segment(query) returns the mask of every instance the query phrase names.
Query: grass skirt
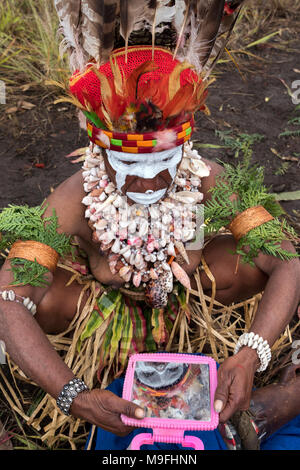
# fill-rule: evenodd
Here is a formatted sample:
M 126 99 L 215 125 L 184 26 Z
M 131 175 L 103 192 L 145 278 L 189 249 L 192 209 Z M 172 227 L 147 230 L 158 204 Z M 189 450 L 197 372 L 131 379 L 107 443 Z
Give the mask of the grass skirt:
M 85 265 L 66 261 L 58 266 L 69 271 L 71 275 L 69 283 L 78 282 L 82 287 L 76 314 L 66 331 L 56 335 L 47 335 L 54 348 L 77 377 L 83 379 L 88 386 L 104 388 L 125 371 L 129 355 L 136 352 L 157 351 L 203 353 L 211 356 L 220 364 L 233 353 L 236 341 L 243 332 L 248 330 L 255 316 L 262 294 L 260 293 L 242 302 L 226 306 L 215 300 L 216 286 L 215 280 L 203 257 L 199 269 L 204 269 L 212 284 L 212 293 L 211 297 L 204 294 L 200 280 L 199 270 L 195 274 L 197 289 L 186 292 L 181 286 L 176 286 L 172 294 L 167 309 L 161 310 L 148 308 L 143 300 L 143 293 L 124 289 L 117 290 L 106 289 L 90 276 Z M 8 366 L 5 373 L 0 367 L 0 389 L 16 417 L 21 417 L 34 433 L 34 437 L 40 439 L 42 448 L 55 449 L 68 446 L 75 450 L 83 447 L 90 426 L 79 420 L 64 415 L 59 411 L 53 398 L 36 387 L 7 356 Z M 255 386 L 260 387 L 275 381 L 281 369 L 291 361 L 292 351 L 291 346 L 300 323 L 299 321 L 288 326 L 284 332 L 272 347 L 272 359 L 267 371 L 255 377 Z M 29 398 L 24 395 L 24 382 L 34 389 Z M 88 297 L 83 308 L 78 309 L 86 295 Z

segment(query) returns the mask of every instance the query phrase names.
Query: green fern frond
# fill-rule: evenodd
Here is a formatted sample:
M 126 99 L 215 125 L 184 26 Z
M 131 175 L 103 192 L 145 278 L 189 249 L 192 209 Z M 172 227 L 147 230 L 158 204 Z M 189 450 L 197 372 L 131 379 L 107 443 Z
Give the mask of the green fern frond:
M 52 216 L 44 217 L 47 206 L 40 205 L 36 207 L 10 205 L 0 213 L 0 230 L 1 234 L 0 245 L 0 250 L 10 249 L 13 243 L 18 240 L 28 241 L 29 240 L 37 241 L 51 247 L 61 256 L 72 253 L 72 246 L 70 241 L 70 237 L 63 233 L 58 233 L 58 218 L 53 208 Z M 13 285 L 24 285 L 29 284 L 35 286 L 43 286 L 47 285 L 46 275 L 48 271 L 46 268 L 40 265 L 35 260 L 34 262 L 18 258 L 11 259 L 11 267 L 14 277 Z
M 214 187 L 210 189 L 211 199 L 205 205 L 205 220 L 208 221 L 205 231 L 206 235 L 217 232 L 222 228 L 227 227 L 236 215 L 251 207 L 262 205 L 274 218 L 274 219 L 250 231 L 238 242 L 236 253 L 240 254 L 242 261 L 252 264 L 254 264 L 253 260 L 260 252 L 279 257 L 281 259 L 288 260 L 298 256 L 298 255 L 282 249 L 281 246 L 282 241 L 287 239 L 293 241 L 297 239 L 297 235 L 293 229 L 287 223 L 285 219 L 278 219 L 284 212 L 273 195 L 269 194 L 267 188 L 263 185 L 264 177 L 263 168 L 256 165 L 250 166 L 248 158 L 234 166 L 228 163 L 224 164 L 224 172 L 216 178 L 216 183 Z M 247 247 L 247 253 L 243 248 Z

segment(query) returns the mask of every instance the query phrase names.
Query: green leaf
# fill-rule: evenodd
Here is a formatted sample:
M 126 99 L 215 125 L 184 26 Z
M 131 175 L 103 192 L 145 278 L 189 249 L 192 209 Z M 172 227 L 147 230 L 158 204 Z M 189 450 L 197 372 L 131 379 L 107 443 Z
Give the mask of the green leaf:
M 276 35 L 280 34 L 281 32 L 281 30 L 278 30 L 257 40 L 251 43 L 246 46 L 246 49 L 249 48 L 253 47 L 257 45 L 262 44 L 266 42 L 270 39 Z
M 102 312 L 104 320 L 108 317 L 115 308 L 120 301 L 122 297 L 121 293 L 116 290 L 112 290 L 108 292 L 104 292 L 101 296 L 98 302 L 98 306 L 100 311 Z
M 77 345 L 77 350 L 79 351 L 84 340 L 92 336 L 94 333 L 111 314 L 115 310 L 119 304 L 121 299 L 121 293 L 115 290 L 111 290 L 113 291 L 103 293 L 98 301 L 98 309 L 93 310 L 90 317 L 88 322 L 84 330 L 81 335 Z
M 93 310 L 90 317 L 88 322 L 82 334 L 81 335 L 77 345 L 77 349 L 79 353 L 82 343 L 84 340 L 92 336 L 95 331 L 100 327 L 103 322 L 103 320 L 99 314 L 100 313 L 95 310 Z
M 296 190 L 298 191 L 285 192 L 279 193 L 275 193 L 274 196 L 277 201 L 285 201 L 300 200 L 300 190 Z
M 199 148 L 210 148 L 214 149 L 227 148 L 224 146 L 212 144 L 196 143 L 194 141 L 193 145 L 194 147 Z
M 122 299 L 119 303 L 117 308 L 116 309 L 113 322 L 112 335 L 111 341 L 110 344 L 111 345 L 110 350 L 110 360 L 112 360 L 115 355 L 119 345 L 122 335 L 124 323 L 126 317 L 125 302 L 123 298 Z
M 83 111 L 84 114 L 97 128 L 106 129 L 106 128 L 105 124 L 101 121 L 97 114 L 94 112 Z
M 119 353 L 119 361 L 122 367 L 126 364 L 130 352 L 133 335 L 133 327 L 132 320 L 131 320 L 129 307 L 125 304 L 124 313 L 124 323 L 123 332 L 120 344 Z

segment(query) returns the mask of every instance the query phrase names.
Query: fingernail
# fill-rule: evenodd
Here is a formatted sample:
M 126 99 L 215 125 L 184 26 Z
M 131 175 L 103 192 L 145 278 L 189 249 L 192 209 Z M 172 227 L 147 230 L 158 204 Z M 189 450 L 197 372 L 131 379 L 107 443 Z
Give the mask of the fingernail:
M 135 411 L 135 416 L 138 418 L 144 418 L 145 414 L 143 409 L 141 408 L 137 408 Z
M 220 413 L 223 407 L 223 402 L 220 400 L 216 400 L 214 403 L 214 408 L 217 413 Z

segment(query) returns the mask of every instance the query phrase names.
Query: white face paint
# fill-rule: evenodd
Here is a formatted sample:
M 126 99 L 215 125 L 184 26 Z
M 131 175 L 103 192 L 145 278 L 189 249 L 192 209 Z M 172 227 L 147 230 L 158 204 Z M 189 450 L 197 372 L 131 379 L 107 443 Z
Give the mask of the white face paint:
M 127 176 L 134 176 L 145 179 L 151 179 L 153 178 L 163 171 L 167 169 L 173 181 L 175 177 L 178 165 L 182 158 L 182 145 L 171 149 L 156 153 L 132 154 L 128 154 L 121 152 L 106 150 L 109 163 L 116 172 L 116 182 L 117 188 L 121 191 L 125 183 Z M 151 204 L 158 201 L 163 196 L 167 189 L 167 188 L 150 194 L 142 193 L 125 193 L 134 201 L 143 204 Z

